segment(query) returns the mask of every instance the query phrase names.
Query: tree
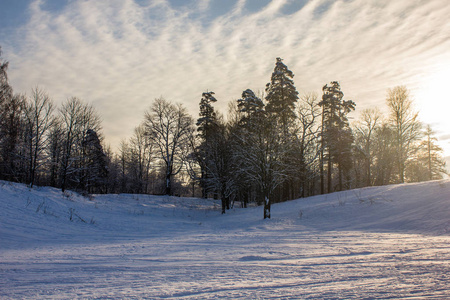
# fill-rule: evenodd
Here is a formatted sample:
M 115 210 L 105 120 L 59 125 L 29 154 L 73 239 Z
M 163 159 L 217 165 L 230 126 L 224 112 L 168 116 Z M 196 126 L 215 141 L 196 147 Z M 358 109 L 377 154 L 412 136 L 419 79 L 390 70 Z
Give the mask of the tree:
M 436 144 L 437 139 L 434 135 L 434 131 L 432 129 L 430 125 L 427 125 L 424 134 L 426 139 L 421 144 L 425 149 L 426 159 L 426 163 L 428 171 L 428 180 L 443 179 L 443 174 L 447 174 L 445 161 L 442 157 L 442 148 Z
M 120 186 L 119 190 L 123 193 L 128 191 L 127 187 L 128 185 L 128 181 L 127 166 L 129 159 L 129 146 L 126 140 L 121 140 L 119 148 L 118 160 L 119 162 L 120 175 L 119 186 Z
M 322 150 L 327 152 L 327 170 L 328 174 L 327 179 L 328 193 L 332 192 L 332 182 L 333 164 L 337 163 L 338 167 L 338 181 L 339 190 L 343 190 L 343 177 L 347 175 L 351 167 L 351 160 L 353 137 L 347 117 L 348 113 L 355 109 L 356 104 L 351 100 L 343 100 L 344 95 L 337 81 L 332 81 L 329 86 L 328 84 L 323 87 L 323 92 L 322 101 L 318 104 L 323 107 L 322 116 Z M 321 158 L 322 171 L 325 156 L 322 151 Z M 323 176 L 322 174 L 321 184 L 323 187 Z
M 148 135 L 155 145 L 159 154 L 159 158 L 164 162 L 165 168 L 165 195 L 172 195 L 172 177 L 181 171 L 189 143 L 189 138 L 193 130 L 193 120 L 188 114 L 185 108 L 180 104 L 175 105 L 162 98 L 155 100 L 150 109 L 145 114 L 145 127 Z
M 84 184 L 84 190 L 90 193 L 95 192 L 105 193 L 108 174 L 108 166 L 107 158 L 102 146 L 99 138 L 96 132 L 92 129 L 88 129 L 85 134 L 84 138 L 82 142 L 83 149 L 83 153 L 85 156 L 85 161 L 86 163 L 84 175 L 85 177 L 82 181 Z
M 314 177 L 316 177 L 316 163 L 320 153 L 320 145 L 319 140 L 320 130 L 320 126 L 318 126 L 318 120 L 321 114 L 317 99 L 317 95 L 313 93 L 302 95 L 298 110 L 298 124 L 296 146 L 298 150 L 296 156 L 298 159 L 299 172 L 301 185 L 300 190 L 300 196 L 304 197 L 307 189 L 307 185 L 310 183 L 314 184 Z
M 397 86 L 392 89 L 388 89 L 387 104 L 390 111 L 390 124 L 394 130 L 396 143 L 396 161 L 398 173 L 398 179 L 400 183 L 405 182 L 405 167 L 408 160 L 414 149 L 414 143 L 420 138 L 421 132 L 421 123 L 418 118 L 418 113 L 413 110 L 413 103 L 410 97 L 409 92 L 405 86 Z
M 53 125 L 54 119 L 52 115 L 54 108 L 52 101 L 46 93 L 38 88 L 35 88 L 32 93 L 32 97 L 27 106 L 26 112 L 27 130 L 28 135 L 27 138 L 27 142 L 29 149 L 28 157 L 29 169 L 29 184 L 32 188 L 35 182 L 36 173 L 42 164 L 42 155 L 44 154 L 49 142 L 49 137 L 47 134 Z
M 49 172 L 50 180 L 49 178 L 50 185 L 55 187 L 57 186 L 60 167 L 63 150 L 63 132 L 61 120 L 59 117 L 54 117 L 51 128 L 49 130 L 48 139 L 48 143 L 46 148 L 47 154 L 48 159 L 49 157 L 48 164 Z
M 2 52 L 0 46 L 0 178 L 8 180 L 21 181 L 22 178 L 20 174 L 19 167 L 20 161 L 23 157 L 20 155 L 18 147 L 21 140 L 21 136 L 25 131 L 24 125 L 25 123 L 24 116 L 26 105 L 25 97 L 21 95 L 14 95 L 12 87 L 9 85 L 7 73 L 8 66 L 8 62 L 2 61 L 1 56 Z
M 218 123 L 217 115 L 212 105 L 212 103 L 217 101 L 214 96 L 214 92 L 203 92 L 200 104 L 200 110 L 199 117 L 196 124 L 200 143 L 195 151 L 198 163 L 199 163 L 201 171 L 200 185 L 202 188 L 202 197 L 207 198 L 208 192 L 213 191 L 214 183 L 211 184 L 211 181 L 209 177 L 208 170 L 212 168 L 208 165 L 212 162 L 210 157 L 213 140 L 216 140 L 215 135 L 217 135 Z
M 253 111 L 242 120 L 239 130 L 235 136 L 236 143 L 234 151 L 234 161 L 239 167 L 235 171 L 239 177 L 247 181 L 249 184 L 256 185 L 261 192 L 263 198 L 264 208 L 264 219 L 272 217 L 270 213 L 273 193 L 277 187 L 281 185 L 287 179 L 291 165 L 284 159 L 291 149 L 290 144 L 285 139 L 285 135 L 282 134 L 283 130 L 281 125 L 268 115 L 266 111 L 257 109 Z M 252 95 L 252 93 L 243 93 L 243 96 L 248 95 Z M 251 102 L 260 103 L 256 98 Z M 241 104 L 247 101 L 240 101 Z
M 436 144 L 437 139 L 434 137 L 434 133 L 430 125 L 427 125 L 424 132 L 424 138 L 418 146 L 414 157 L 407 166 L 405 171 L 406 175 L 405 176 L 410 181 L 421 181 L 443 179 L 443 174 L 447 174 L 446 168 L 446 164 L 441 154 L 443 149 Z
M 375 131 L 374 140 L 374 147 L 376 155 L 374 162 L 373 172 L 375 176 L 374 180 L 375 184 L 379 186 L 388 184 L 392 183 L 395 162 L 396 150 L 396 146 L 395 135 L 394 131 L 391 126 L 387 123 L 382 123 L 379 129 Z
M 84 181 L 86 169 L 86 157 L 83 151 L 82 142 L 86 133 L 90 129 L 97 133 L 101 131 L 101 124 L 99 116 L 91 105 L 85 104 L 77 98 L 73 97 L 67 100 L 60 109 L 60 115 L 62 127 L 63 149 L 63 153 L 61 161 L 61 187 L 63 192 L 69 184 L 78 188 L 82 188 L 86 185 Z
M 134 133 L 129 142 L 128 147 L 129 154 L 128 155 L 128 167 L 131 177 L 130 179 L 132 187 L 132 192 L 137 193 L 148 193 L 148 185 L 150 177 L 150 168 L 153 161 L 154 149 L 154 145 L 152 141 L 146 133 L 146 129 L 143 123 L 134 129 Z
M 26 167 L 22 165 L 24 161 L 25 151 L 23 148 L 23 135 L 26 133 L 25 122 L 26 98 L 22 95 L 11 95 L 11 97 L 6 97 L 0 110 L 0 138 L 1 142 L 0 146 L 1 154 L 1 158 L 0 173 L 3 174 L 3 178 L 10 181 L 24 181 L 25 179 Z
M 272 119 L 272 122 L 279 122 L 282 129 L 281 133 L 284 141 L 291 143 L 295 140 L 294 129 L 294 125 L 296 118 L 295 109 L 295 105 L 298 99 L 298 93 L 294 85 L 293 79 L 294 75 L 292 71 L 288 69 L 281 58 L 277 58 L 274 70 L 271 76 L 271 80 L 266 86 L 266 98 L 267 104 L 265 109 Z M 295 172 L 290 174 L 289 179 L 279 188 L 278 199 L 273 199 L 276 200 L 283 201 L 292 198 L 297 175 Z M 296 152 L 295 152 L 294 148 L 292 153 L 286 153 L 285 161 L 290 160 L 289 156 L 294 156 Z
M 229 129 L 224 122 L 219 122 L 215 131 L 215 134 L 211 136 L 208 147 L 207 158 L 207 162 L 206 166 L 208 175 L 207 186 L 220 195 L 222 206 L 222 214 L 225 214 L 226 209 L 230 209 L 230 195 L 232 194 L 235 182 L 231 172 L 232 172 L 232 155 L 230 143 L 230 133 Z
M 281 58 L 277 58 L 275 67 L 271 77 L 271 81 L 266 86 L 266 98 L 267 104 L 266 109 L 267 113 L 276 115 L 281 122 L 283 130 L 286 134 L 291 123 L 295 118 L 295 104 L 298 99 L 298 93 L 294 85 L 293 79 L 294 75 L 292 71 L 288 69 L 286 65 L 283 63 Z
M 264 106 L 265 106 L 262 100 L 256 96 L 252 90 L 248 89 L 242 92 L 242 98 L 238 99 L 238 101 L 237 99 L 239 111 L 245 114 L 245 115 L 242 120 L 246 122 L 256 113 L 258 113 L 264 110 Z
M 359 153 L 361 153 L 365 160 L 366 180 L 365 185 L 370 186 L 373 184 L 372 169 L 373 162 L 375 154 L 374 151 L 374 136 L 377 129 L 379 128 L 381 120 L 381 112 L 376 108 L 374 109 L 366 109 L 362 111 L 361 118 L 355 128 L 357 140 L 356 147 Z
M 11 99 L 13 95 L 13 91 L 12 88 L 9 84 L 8 80 L 7 71 L 9 63 L 7 61 L 3 61 L 1 57 L 2 53 L 1 46 L 0 47 L 0 108 L 3 108 L 4 103 L 10 99 Z

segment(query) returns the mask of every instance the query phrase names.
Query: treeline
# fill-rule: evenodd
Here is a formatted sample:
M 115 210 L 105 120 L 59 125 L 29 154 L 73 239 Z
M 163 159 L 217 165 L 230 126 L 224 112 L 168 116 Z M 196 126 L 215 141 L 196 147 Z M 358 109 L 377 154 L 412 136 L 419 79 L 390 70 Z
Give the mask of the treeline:
M 357 107 L 353 100 L 346 100 L 338 82 L 334 81 L 324 86 L 320 98 L 315 92 L 299 96 L 293 81 L 294 75 L 278 57 L 274 70 L 264 92 L 259 95 L 248 89 L 242 92 L 241 98 L 230 103 L 226 118 L 214 109 L 216 100 L 213 92 L 202 93 L 199 118 L 194 120 L 183 106 L 163 99 L 156 99 L 145 113 L 142 123 L 135 129 L 131 138 L 122 141 L 117 155 L 104 145 L 100 117 L 93 107 L 74 97 L 69 99 L 57 109 L 47 94 L 39 88 L 34 88 L 30 96 L 14 94 L 7 77 L 8 63 L 0 59 L 0 179 L 30 184 L 46 185 L 92 193 L 142 193 L 212 197 L 222 199 L 222 212 L 238 201 L 244 207 L 251 201 L 264 206 L 264 218 L 270 217 L 270 203 L 359 187 L 438 179 L 445 175 L 445 163 L 430 126 L 424 128 L 415 112 L 407 88 L 400 86 L 388 90 L 386 101 L 390 116 L 384 117 L 378 109 L 363 110 L 360 118 L 351 126 L 347 115 Z

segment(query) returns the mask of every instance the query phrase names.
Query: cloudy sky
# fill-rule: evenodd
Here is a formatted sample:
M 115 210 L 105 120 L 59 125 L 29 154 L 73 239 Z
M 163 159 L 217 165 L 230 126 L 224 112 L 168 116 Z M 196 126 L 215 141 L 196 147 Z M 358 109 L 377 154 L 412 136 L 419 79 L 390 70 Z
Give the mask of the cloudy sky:
M 162 96 L 170 101 L 183 103 L 195 118 L 198 114 L 198 105 L 203 91 L 214 91 L 219 100 L 215 107 L 225 113 L 228 102 L 239 98 L 243 90 L 248 88 L 261 92 L 269 80 L 277 57 L 283 58 L 285 63 L 295 74 L 294 81 L 299 93 L 320 92 L 323 85 L 334 80 L 339 81 L 346 98 L 356 101 L 358 111 L 375 106 L 385 111 L 386 89 L 404 84 L 410 91 L 423 122 L 431 124 L 435 130 L 446 155 L 450 157 L 450 94 L 446 91 L 450 80 L 450 2 L 446 0 L 357 0 L 347 1 L 309 0 L 124 0 L 98 1 L 54 0 L 2 0 L 0 4 L 0 44 L 3 50 L 3 59 L 10 61 L 9 78 L 15 92 L 30 92 L 33 87 L 38 86 L 46 90 L 58 105 L 69 97 L 76 96 L 93 105 L 103 118 L 104 136 L 115 149 L 121 139 L 130 137 L 134 128 L 143 120 L 143 114 L 155 98 Z

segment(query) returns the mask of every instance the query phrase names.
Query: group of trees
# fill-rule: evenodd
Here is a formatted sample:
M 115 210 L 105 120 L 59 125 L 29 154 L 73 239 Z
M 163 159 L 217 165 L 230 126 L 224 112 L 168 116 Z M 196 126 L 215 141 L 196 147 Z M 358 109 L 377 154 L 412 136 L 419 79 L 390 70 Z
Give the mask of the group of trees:
M 245 206 L 252 201 L 264 206 L 264 218 L 270 218 L 270 203 L 358 187 L 443 178 L 445 166 L 431 128 L 423 129 L 406 88 L 401 86 L 388 90 L 386 102 L 390 115 L 384 119 L 378 109 L 367 109 L 362 112 L 359 120 L 351 127 L 348 116 L 357 106 L 352 100 L 346 100 L 338 82 L 334 81 L 324 86 L 320 99 L 315 92 L 299 96 L 293 80 L 294 74 L 278 57 L 270 80 L 261 96 L 248 89 L 243 91 L 240 99 L 230 103 L 227 118 L 215 110 L 214 105 L 217 101 L 214 92 L 204 92 L 201 97 L 199 118 L 195 121 L 181 104 L 174 104 L 162 98 L 156 99 L 147 111 L 141 124 L 135 128 L 132 138 L 122 141 L 117 155 L 104 146 L 100 119 L 93 107 L 76 98 L 69 99 L 57 110 L 48 95 L 39 88 L 33 89 L 31 97 L 14 94 L 7 77 L 7 63 L 0 61 L 0 179 L 37 184 L 43 184 L 95 193 L 115 192 L 166 194 L 185 194 L 222 199 L 222 213 L 237 201 Z
M 435 179 L 441 178 L 446 172 L 441 150 L 437 145 L 431 128 L 423 129 L 406 88 L 401 86 L 388 90 L 386 101 L 390 116 L 383 119 L 378 109 L 365 109 L 354 125 L 350 125 L 348 114 L 355 110 L 356 104 L 351 100 L 344 100 L 344 95 L 338 82 L 334 81 L 324 86 L 320 99 L 314 92 L 299 97 L 293 81 L 294 75 L 278 57 L 271 79 L 262 95 L 258 96 L 250 89 L 243 91 L 240 99 L 230 103 L 227 118 L 215 110 L 214 105 L 217 101 L 214 92 L 203 92 L 200 100 L 199 117 L 195 124 L 180 105 L 176 106 L 163 99 L 157 99 L 138 128 L 143 128 L 148 140 L 137 147 L 135 138 L 126 143 L 129 157 L 143 147 L 154 148 L 158 150 L 146 161 L 153 161 L 145 171 L 160 170 L 159 178 L 165 181 L 159 184 L 159 192 L 170 194 L 174 174 L 184 174 L 183 180 L 194 188 L 192 195 L 222 199 L 222 213 L 238 200 L 243 206 L 252 201 L 264 206 L 264 218 L 270 218 L 270 203 L 359 187 Z M 177 192 L 190 193 L 185 183 L 185 190 L 180 189 L 183 181 L 178 181 Z M 167 112 L 162 114 L 161 106 Z M 153 180 L 159 177 L 155 172 Z M 200 190 L 195 192 L 196 185 Z
M 100 118 L 92 106 L 85 104 L 77 98 L 70 98 L 59 109 L 55 109 L 52 100 L 44 91 L 38 88 L 33 88 L 31 96 L 15 94 L 8 82 L 7 73 L 8 62 L 0 61 L 0 84 L 0 179 L 27 183 L 32 187 L 36 184 L 47 184 L 65 189 L 69 188 L 83 190 L 89 192 L 107 192 L 108 161 L 102 145 L 101 126 Z

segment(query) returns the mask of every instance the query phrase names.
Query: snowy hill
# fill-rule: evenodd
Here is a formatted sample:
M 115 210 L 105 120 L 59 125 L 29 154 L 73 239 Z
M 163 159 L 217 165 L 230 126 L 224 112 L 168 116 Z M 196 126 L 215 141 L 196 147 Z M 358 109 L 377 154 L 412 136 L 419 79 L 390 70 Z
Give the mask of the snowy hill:
M 296 200 L 272 205 L 272 220 L 263 220 L 262 207 L 242 209 L 235 208 L 221 216 L 218 201 L 200 199 L 142 195 L 96 195 L 88 199 L 72 192 L 61 193 L 58 189 L 44 187 L 29 189 L 23 185 L 0 181 L 0 299 L 138 298 L 147 299 L 172 298 L 176 299 L 235 298 L 255 299 L 278 298 L 403 298 L 408 297 L 445 298 L 450 296 L 450 180 L 422 183 L 373 187 Z

